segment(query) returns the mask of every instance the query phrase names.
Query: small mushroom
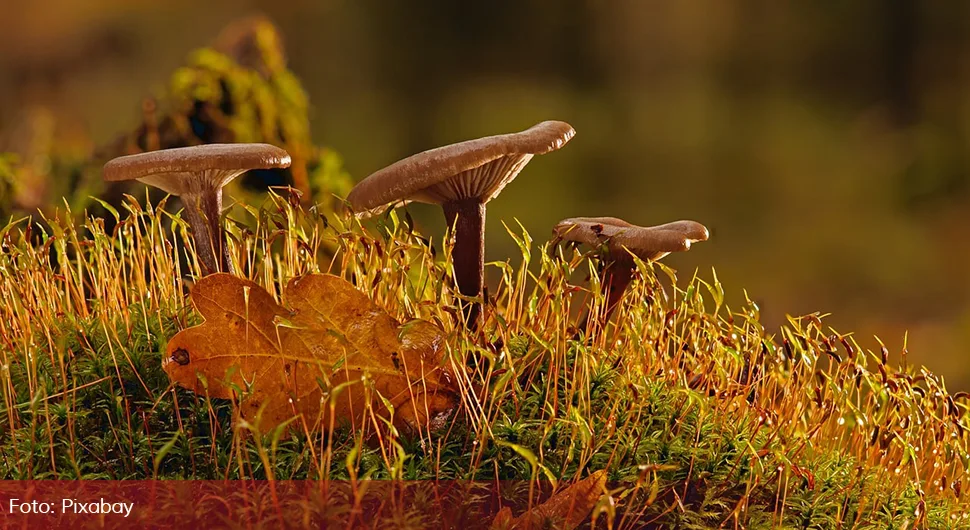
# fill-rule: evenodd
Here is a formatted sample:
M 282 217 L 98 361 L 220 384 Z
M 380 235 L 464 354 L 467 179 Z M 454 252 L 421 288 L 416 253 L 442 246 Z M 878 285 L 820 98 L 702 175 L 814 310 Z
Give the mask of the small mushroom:
M 692 243 L 708 240 L 709 230 L 703 225 L 693 221 L 683 220 L 652 227 L 641 227 L 613 217 L 578 217 L 561 220 L 553 230 L 556 242 L 564 240 L 606 249 L 607 255 L 603 264 L 601 282 L 607 292 L 607 303 L 602 322 L 606 322 L 620 300 L 635 271 L 633 255 L 645 261 L 659 260 L 672 252 L 689 250 Z
M 105 181 L 118 181 L 137 180 L 181 198 L 187 219 L 192 229 L 196 249 L 205 273 L 230 270 L 228 250 L 220 221 L 222 206 L 222 188 L 240 174 L 252 169 L 286 168 L 291 162 L 289 154 L 281 148 L 269 144 L 242 143 L 238 144 L 214 144 L 168 149 L 118 157 L 105 164 L 103 171 Z
M 356 185 L 347 198 L 353 210 L 362 216 L 372 215 L 388 205 L 398 206 L 413 201 L 441 205 L 449 228 L 453 228 L 453 258 L 457 287 L 463 295 L 474 298 L 482 295 L 484 276 L 484 226 L 487 203 L 498 195 L 506 185 L 514 179 L 534 155 L 558 150 L 574 136 L 575 131 L 569 124 L 559 121 L 544 121 L 522 132 L 485 137 L 428 150 L 399 161 L 372 174 Z M 463 305 L 468 328 L 477 327 L 481 307 L 478 303 Z

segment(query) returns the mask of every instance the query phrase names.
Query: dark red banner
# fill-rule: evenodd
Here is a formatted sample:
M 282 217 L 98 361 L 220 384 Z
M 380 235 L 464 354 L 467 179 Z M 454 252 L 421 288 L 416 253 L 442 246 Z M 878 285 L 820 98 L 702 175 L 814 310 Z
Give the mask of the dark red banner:
M 180 528 L 186 530 L 197 528 L 458 528 L 465 530 L 489 528 L 500 508 L 509 507 L 516 515 L 529 509 L 529 498 L 538 503 L 545 495 L 527 482 L 375 481 L 160 481 L 0 481 L 0 525 L 4 528 L 127 528 Z

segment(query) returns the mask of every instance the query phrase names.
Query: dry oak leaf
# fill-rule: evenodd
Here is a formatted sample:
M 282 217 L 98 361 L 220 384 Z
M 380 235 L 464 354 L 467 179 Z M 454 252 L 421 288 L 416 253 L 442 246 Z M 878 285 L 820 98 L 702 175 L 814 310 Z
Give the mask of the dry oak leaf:
M 284 307 L 257 283 L 224 273 L 205 276 L 192 287 L 190 298 L 205 320 L 203 324 L 180 331 L 169 342 L 161 365 L 171 380 L 188 389 L 216 398 L 231 399 L 237 389 L 250 389 L 240 405 L 240 416 L 253 424 L 261 407 L 257 428 L 264 432 L 300 414 L 310 429 L 330 429 L 332 406 L 334 426 L 345 420 L 359 424 L 368 402 L 384 414 L 387 410 L 377 392 L 394 407 L 396 424 L 419 428 L 441 420 L 454 408 L 456 397 L 449 372 L 442 367 L 445 345 L 442 332 L 428 321 L 416 320 L 401 325 L 349 282 L 329 274 L 312 274 L 290 280 L 283 293 Z
M 548 528 L 554 528 L 560 530 L 571 530 L 577 528 L 594 509 L 605 491 L 607 471 L 603 469 L 592 474 L 588 477 L 570 485 L 544 502 L 515 518 L 512 517 L 511 509 L 506 506 L 497 513 L 490 526 L 491 530 L 522 530 Z

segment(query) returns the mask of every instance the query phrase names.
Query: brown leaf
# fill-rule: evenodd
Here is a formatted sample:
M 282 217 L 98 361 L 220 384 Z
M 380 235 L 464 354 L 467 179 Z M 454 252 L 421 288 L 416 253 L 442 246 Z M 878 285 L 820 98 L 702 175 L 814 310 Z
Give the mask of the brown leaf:
M 505 507 L 497 514 L 491 525 L 491 530 L 521 530 L 545 528 L 554 528 L 564 530 L 571 530 L 578 527 L 594 509 L 605 489 L 607 474 L 605 469 L 596 472 L 564 489 L 541 504 L 513 519 L 510 508 Z
M 335 426 L 345 419 L 357 424 L 369 400 L 383 411 L 377 392 L 395 408 L 395 419 L 418 427 L 454 408 L 455 400 L 450 374 L 441 366 L 445 343 L 441 331 L 426 321 L 417 320 L 401 325 L 345 280 L 332 275 L 312 274 L 291 280 L 283 292 L 285 307 L 276 303 L 268 292 L 253 282 L 224 273 L 205 276 L 192 287 L 191 300 L 205 319 L 205 323 L 179 332 L 169 342 L 162 364 L 171 380 L 202 395 L 207 392 L 212 398 L 234 398 L 234 387 L 251 392 L 241 404 L 241 416 L 252 423 L 259 408 L 264 407 L 258 426 L 264 432 L 299 414 L 311 429 L 329 429 L 329 410 L 332 402 Z M 331 398 L 334 389 L 347 383 Z

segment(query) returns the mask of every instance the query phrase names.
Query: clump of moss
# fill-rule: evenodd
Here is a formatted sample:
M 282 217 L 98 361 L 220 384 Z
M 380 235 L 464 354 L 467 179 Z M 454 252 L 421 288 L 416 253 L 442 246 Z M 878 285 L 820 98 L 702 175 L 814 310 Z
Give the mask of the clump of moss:
M 437 250 L 392 212 L 369 230 L 352 218 L 305 210 L 285 196 L 270 194 L 259 208 L 241 205 L 235 211 L 252 230 L 235 227 L 230 245 L 246 276 L 275 293 L 293 276 L 323 270 L 348 278 L 395 317 L 429 319 L 446 331 L 451 361 L 469 368 L 459 381 L 464 390 L 461 407 L 443 431 L 404 433 L 378 421 L 361 429 L 280 438 L 278 432 L 253 435 L 233 419 L 232 405 L 172 387 L 159 364 L 166 339 L 200 319 L 188 303 L 186 279 L 200 272 L 185 269 L 179 255 L 193 251 L 183 222 L 160 207 L 125 199 L 126 216 L 110 234 L 97 217 L 76 225 L 68 211 L 48 220 L 46 231 L 24 222 L 7 226 L 0 266 L 0 347 L 0 476 L 16 478 L 256 478 L 360 481 L 364 479 L 514 481 L 502 495 L 540 495 L 528 484 L 567 483 L 598 469 L 608 469 L 613 506 L 600 505 L 595 516 L 616 526 L 707 528 L 715 526 L 824 528 L 959 527 L 966 524 L 962 490 L 968 462 L 965 394 L 951 395 L 932 372 L 888 365 L 885 351 L 864 351 L 853 338 L 826 329 L 817 314 L 793 319 L 775 335 L 760 325 L 756 304 L 730 309 L 716 277 L 679 282 L 673 269 L 641 263 L 638 278 L 609 324 L 581 332 L 571 316 L 606 303 L 595 282 L 588 287 L 574 279 L 596 270 L 591 256 L 535 244 L 527 233 L 510 232 L 522 251 L 521 259 L 497 264 L 502 278 L 488 298 L 480 332 L 464 330 L 450 276 L 450 248 Z M 658 277 L 669 277 L 675 287 L 665 292 Z

